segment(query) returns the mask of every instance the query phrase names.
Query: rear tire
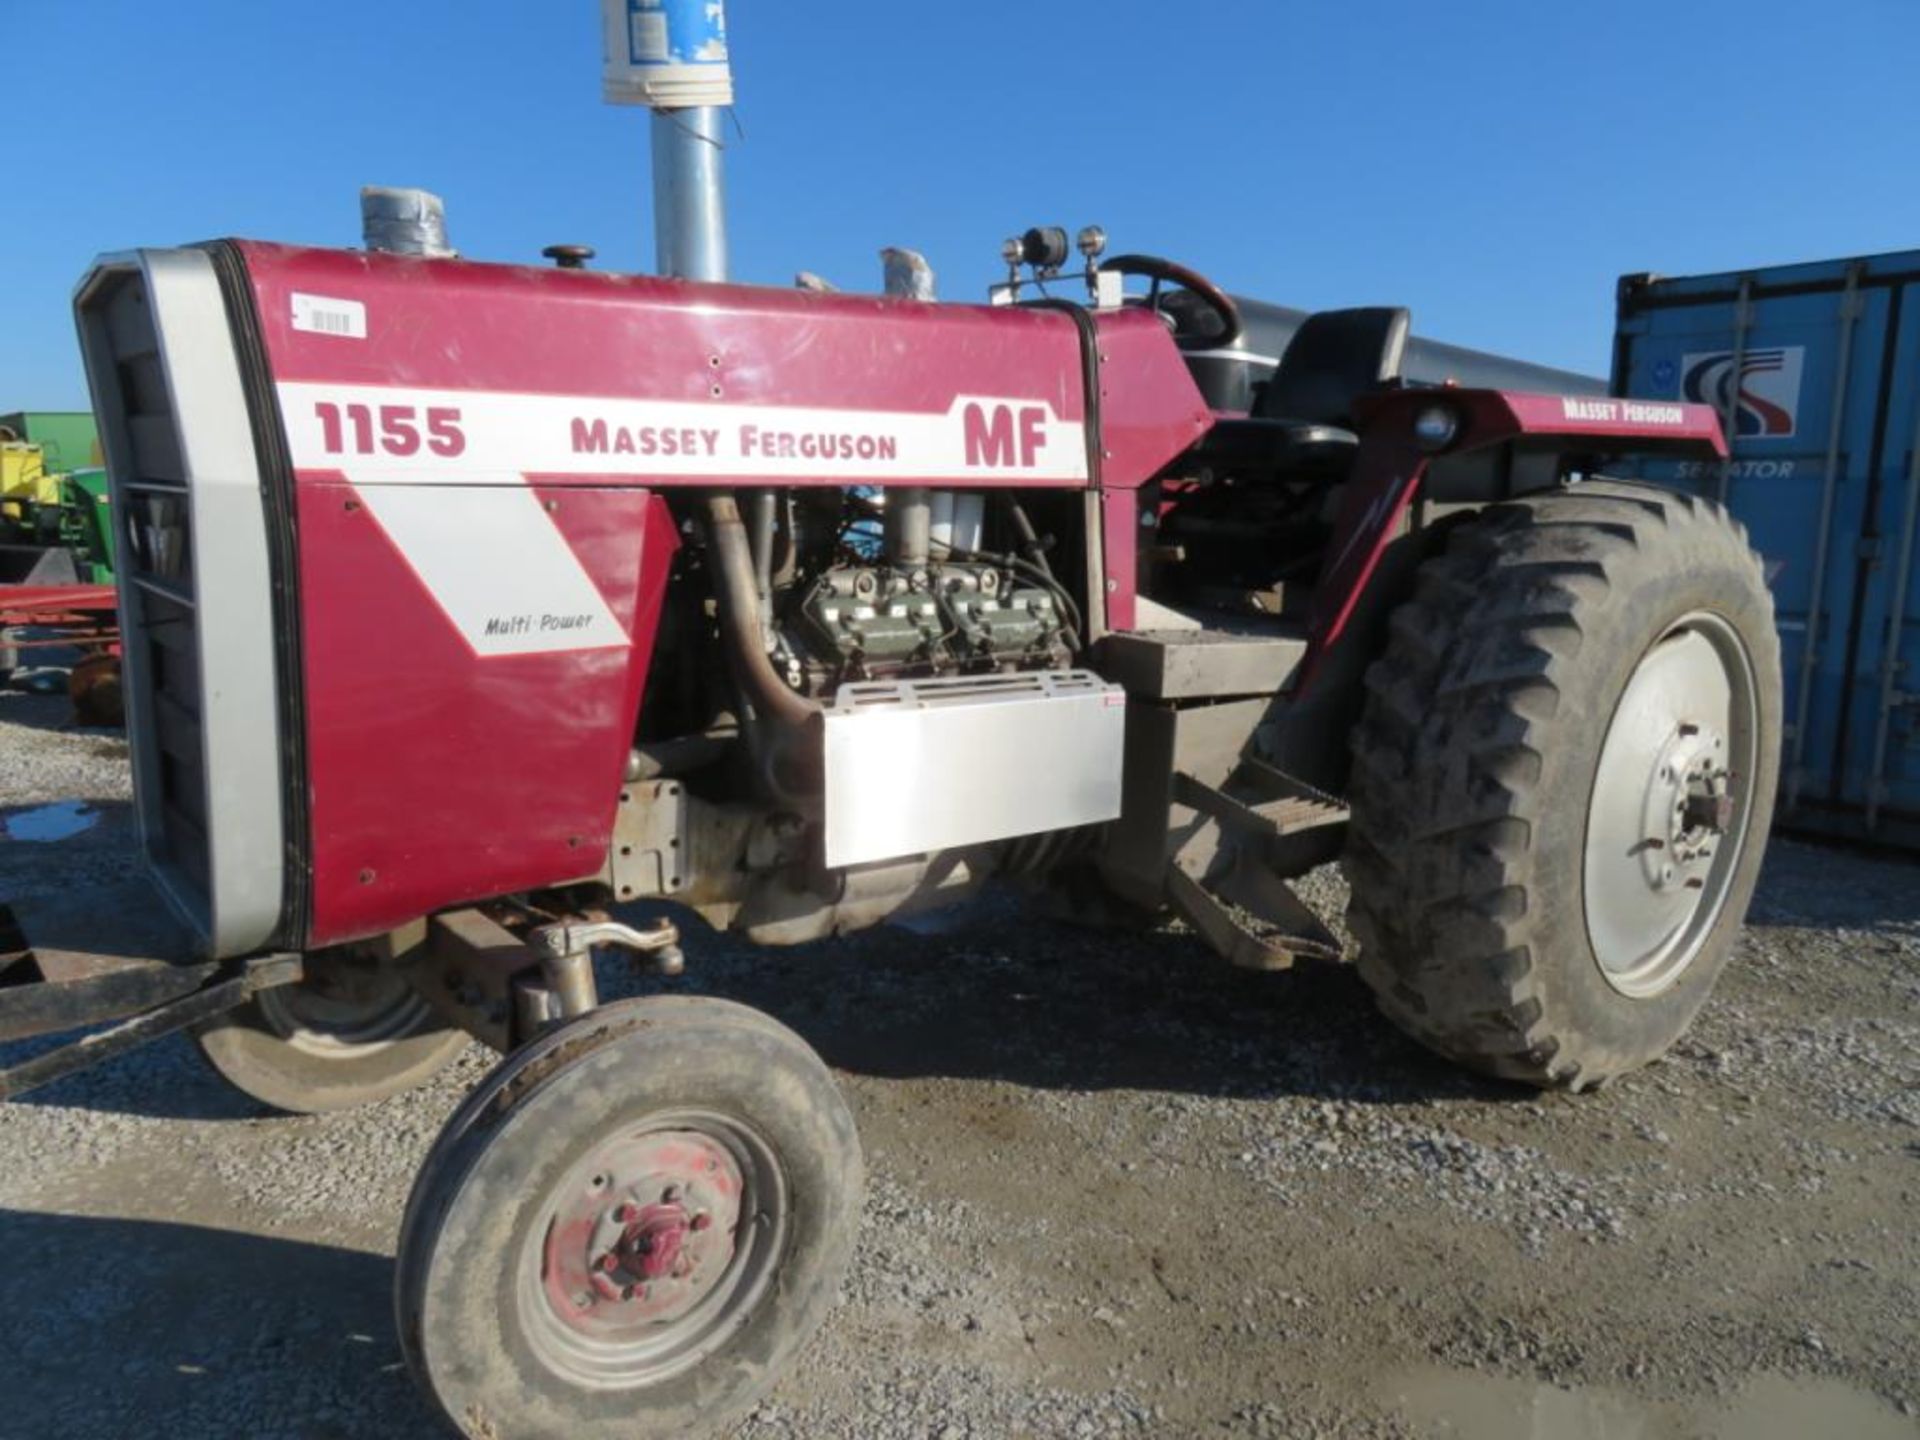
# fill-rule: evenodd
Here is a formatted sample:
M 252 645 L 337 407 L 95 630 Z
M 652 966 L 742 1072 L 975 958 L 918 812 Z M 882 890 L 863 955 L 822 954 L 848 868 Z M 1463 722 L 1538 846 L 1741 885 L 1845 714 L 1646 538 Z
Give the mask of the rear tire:
M 769 1017 L 724 1001 L 689 996 L 619 1001 L 547 1032 L 500 1063 L 450 1119 L 417 1178 L 403 1221 L 396 1270 L 396 1320 L 410 1373 L 460 1432 L 477 1440 L 642 1440 L 711 1434 L 766 1394 L 831 1308 L 853 1253 L 864 1176 L 856 1128 L 830 1073 L 804 1041 Z
M 1711 502 L 1624 482 L 1596 481 L 1491 508 L 1452 533 L 1444 552 L 1421 568 L 1412 600 L 1394 613 L 1388 647 L 1366 676 L 1367 703 L 1356 735 L 1347 869 L 1360 970 L 1388 1017 L 1421 1043 L 1467 1067 L 1537 1085 L 1585 1089 L 1651 1061 L 1669 1049 L 1697 1014 L 1730 954 L 1758 876 L 1777 783 L 1780 724 L 1779 655 L 1769 592 L 1743 531 Z
M 397 972 L 339 952 L 322 952 L 307 958 L 308 978 L 295 985 L 262 991 L 246 1003 L 195 1028 L 194 1040 L 204 1060 L 226 1081 L 253 1098 L 276 1109 L 297 1114 L 330 1112 L 369 1104 L 422 1085 L 459 1056 L 470 1042 L 466 1034 L 440 1020 Z

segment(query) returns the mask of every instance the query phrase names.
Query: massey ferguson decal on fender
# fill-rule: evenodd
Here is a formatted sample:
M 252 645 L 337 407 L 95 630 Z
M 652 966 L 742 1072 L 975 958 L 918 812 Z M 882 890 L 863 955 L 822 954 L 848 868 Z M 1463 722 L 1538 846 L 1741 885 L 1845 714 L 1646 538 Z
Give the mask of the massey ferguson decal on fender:
M 751 1406 L 828 1311 L 857 1239 L 862 1160 L 850 1113 L 819 1057 L 771 1017 L 694 995 L 600 1002 L 596 950 L 679 974 L 687 918 L 772 946 L 826 937 L 1005 884 L 1097 925 L 1177 911 L 1226 962 L 1266 970 L 1351 959 L 1395 1023 L 1460 1064 L 1535 1085 L 1582 1090 L 1664 1054 L 1691 1022 L 1728 957 L 1759 867 L 1777 775 L 1779 665 L 1767 586 L 1743 535 L 1716 505 L 1605 477 L 1610 456 L 1725 457 L 1711 407 L 1562 393 L 1535 368 L 1480 356 L 1481 388 L 1416 368 L 1403 308 L 1321 311 L 1278 342 L 1261 307 L 1155 256 L 1103 257 L 1104 235 L 1083 231 L 1085 303 L 1063 301 L 1066 232 L 1039 228 L 1009 245 L 1015 272 L 990 307 L 587 272 L 579 247 L 555 247 L 562 269 L 228 241 L 104 257 L 80 286 L 77 313 L 127 549 L 121 591 L 140 844 L 184 931 L 178 949 L 128 961 L 124 936 L 0 998 L 7 1035 L 54 1028 L 45 1016 L 126 1024 L 0 1073 L 3 1096 L 181 1024 L 236 1086 L 287 1110 L 358 1104 L 421 1082 L 475 1035 L 505 1057 L 449 1122 L 419 1176 L 399 1237 L 396 1316 L 409 1369 L 467 1436 L 692 1437 Z M 1353 957 L 1288 884 L 1336 857 L 1351 877 Z

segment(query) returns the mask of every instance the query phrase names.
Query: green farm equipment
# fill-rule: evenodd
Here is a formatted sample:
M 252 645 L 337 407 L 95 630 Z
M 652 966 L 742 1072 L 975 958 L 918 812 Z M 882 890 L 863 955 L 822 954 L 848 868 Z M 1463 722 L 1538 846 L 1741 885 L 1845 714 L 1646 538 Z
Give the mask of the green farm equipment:
M 98 463 L 99 449 L 91 414 L 57 412 L 20 412 L 0 417 L 0 584 L 112 583 L 114 546 L 105 473 Z

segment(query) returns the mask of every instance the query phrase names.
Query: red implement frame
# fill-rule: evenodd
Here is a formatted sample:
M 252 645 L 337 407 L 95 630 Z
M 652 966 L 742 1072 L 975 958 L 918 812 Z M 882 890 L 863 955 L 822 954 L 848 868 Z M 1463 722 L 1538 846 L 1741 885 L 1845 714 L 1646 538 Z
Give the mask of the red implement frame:
M 76 646 L 97 653 L 118 654 L 117 592 L 112 585 L 64 585 L 56 586 L 0 586 L 0 630 L 28 628 L 53 632 L 45 635 L 9 637 L 7 645 L 14 650 Z

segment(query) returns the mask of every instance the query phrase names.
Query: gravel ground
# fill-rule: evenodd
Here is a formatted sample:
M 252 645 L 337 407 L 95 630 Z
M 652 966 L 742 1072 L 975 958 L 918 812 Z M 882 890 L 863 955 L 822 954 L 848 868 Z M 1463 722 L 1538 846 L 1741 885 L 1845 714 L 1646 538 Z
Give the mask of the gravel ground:
M 1733 969 L 1701 1022 L 1668 1061 L 1592 1096 L 1542 1097 L 1458 1074 L 1397 1036 L 1337 966 L 1270 976 L 1228 971 L 1177 925 L 1126 936 L 1070 929 L 993 899 L 922 926 L 775 953 L 696 936 L 682 988 L 744 999 L 793 1024 L 835 1067 L 860 1121 L 872 1177 L 858 1259 L 844 1302 L 801 1366 L 737 1429 L 737 1440 L 1141 1436 L 1920 1437 L 1920 887 L 1914 864 L 1780 842 Z M 434 1433 L 402 1370 L 388 1311 L 393 1237 L 415 1166 L 447 1113 L 488 1064 L 477 1048 L 426 1088 L 364 1111 L 315 1119 L 271 1117 L 220 1084 L 178 1036 L 0 1110 L 0 1437 L 231 1436 L 358 1440 Z M 86 893 L 128 874 L 125 748 L 113 734 L 64 729 L 65 700 L 0 694 L 0 898 Z M 86 827 L 60 842 L 24 840 L 38 806 L 82 799 L 52 822 Z M 1329 871 L 1306 885 L 1314 904 L 1337 913 L 1341 882 Z M 45 1043 L 0 1046 L 3 1064 Z

